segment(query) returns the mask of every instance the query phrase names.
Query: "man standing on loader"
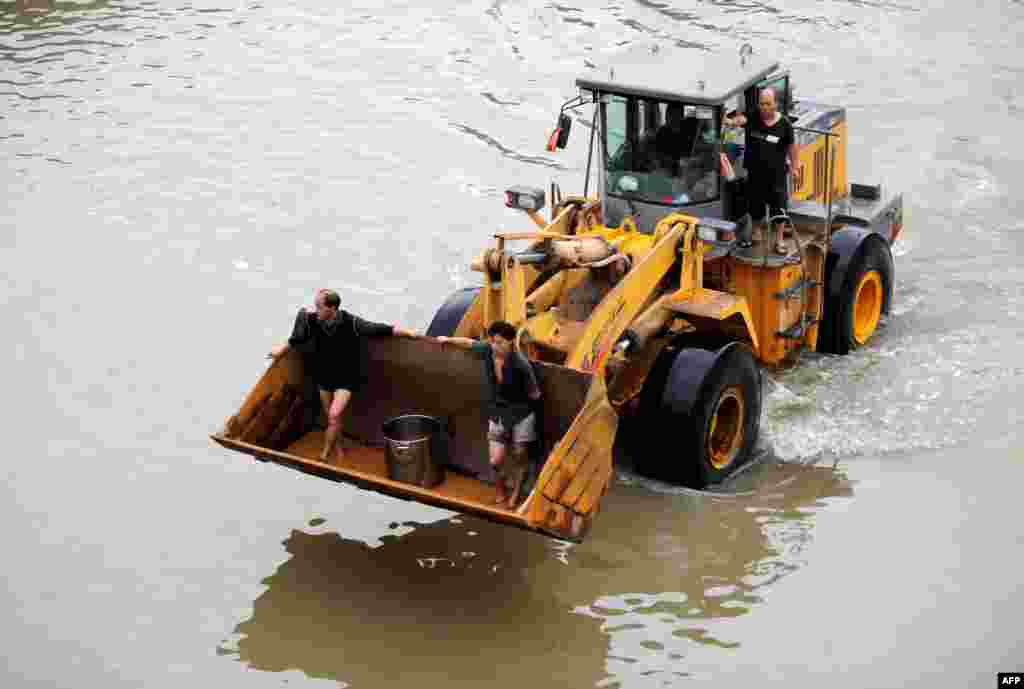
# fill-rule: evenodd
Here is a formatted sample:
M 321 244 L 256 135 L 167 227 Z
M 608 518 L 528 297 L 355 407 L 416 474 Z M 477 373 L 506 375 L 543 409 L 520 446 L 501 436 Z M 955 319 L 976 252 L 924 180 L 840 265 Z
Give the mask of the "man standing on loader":
M 776 94 L 772 88 L 761 89 L 758 99 L 758 113 L 741 114 L 734 111 L 726 115 L 726 122 L 735 126 L 745 126 L 745 140 L 744 163 L 748 175 L 746 189 L 749 212 L 752 220 L 761 226 L 762 236 L 766 236 L 765 209 L 767 205 L 769 218 L 786 213 L 788 197 L 787 180 L 789 170 L 796 171 L 797 155 L 793 126 L 784 115 L 778 112 Z M 785 255 L 789 252 L 783 241 L 783 222 L 776 222 L 774 226 L 774 249 L 777 254 Z
M 292 333 L 287 342 L 273 347 L 269 356 L 276 360 L 292 349 L 304 353 L 317 387 L 327 422 L 324 445 L 320 457 L 321 462 L 330 462 L 336 455 L 340 461 L 344 455 L 337 443 L 340 434 L 342 415 L 353 394 L 362 384 L 362 374 L 360 338 L 370 336 L 394 336 L 417 337 L 415 332 L 387 324 L 374 323 L 363 319 L 340 308 L 340 296 L 332 290 L 322 289 L 316 295 L 314 312 L 310 313 L 304 307 L 297 313 Z

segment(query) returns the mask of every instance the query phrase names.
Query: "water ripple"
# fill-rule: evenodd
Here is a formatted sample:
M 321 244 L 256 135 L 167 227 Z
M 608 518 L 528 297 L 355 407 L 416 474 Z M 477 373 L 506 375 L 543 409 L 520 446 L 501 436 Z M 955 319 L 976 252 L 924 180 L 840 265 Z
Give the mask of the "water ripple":
M 491 136 L 472 127 L 456 123 L 450 123 L 451 127 L 461 132 L 469 135 L 481 141 L 500 152 L 506 157 L 524 163 L 538 165 L 560 170 L 567 170 L 571 169 L 561 164 L 544 157 L 524 155 L 502 144 Z
M 17 51 L 25 51 L 34 50 L 43 47 L 78 46 L 97 46 L 115 48 L 126 48 L 129 44 L 123 44 L 106 41 L 78 39 L 65 41 L 45 41 L 46 38 L 50 38 L 50 34 L 38 36 L 40 42 L 25 46 L 11 45 L 5 47 Z M 26 37 L 20 40 L 24 41 L 30 40 Z
M 0 96 L 15 96 L 23 100 L 38 101 L 53 99 L 67 99 L 71 97 L 69 96 L 61 94 L 43 94 L 35 96 L 30 96 L 14 91 L 10 92 L 0 92 Z
M 676 47 L 683 48 L 691 48 L 701 50 L 710 50 L 710 46 L 700 42 L 676 37 L 646 25 L 630 17 L 625 18 L 619 17 L 618 20 L 621 24 L 637 32 L 649 35 L 655 38 L 668 41 L 672 41 Z M 714 31 L 724 31 L 709 25 L 700 28 L 709 28 Z M 627 40 L 619 42 L 619 45 L 626 45 L 632 42 Z M 644 0 L 635 0 L 641 4 Z
M 633 0 L 640 6 L 656 10 L 659 13 L 673 20 L 684 22 L 690 22 L 698 18 L 698 15 L 691 12 L 673 9 L 668 3 L 653 2 L 649 0 Z
M 18 57 L 11 53 L 6 53 L 0 52 L 0 59 L 6 59 L 18 64 L 41 64 L 63 59 L 67 55 L 78 53 L 93 56 L 97 54 L 91 51 L 83 49 L 73 49 L 69 50 L 48 53 L 34 57 Z
M 490 92 L 485 91 L 481 93 L 484 98 L 493 103 L 502 106 L 517 106 L 522 104 L 521 101 L 504 101 L 499 99 Z
M 858 7 L 869 7 L 875 9 L 895 10 L 910 13 L 918 13 L 922 11 L 921 8 L 890 2 L 880 2 L 868 0 L 837 0 L 835 1 Z

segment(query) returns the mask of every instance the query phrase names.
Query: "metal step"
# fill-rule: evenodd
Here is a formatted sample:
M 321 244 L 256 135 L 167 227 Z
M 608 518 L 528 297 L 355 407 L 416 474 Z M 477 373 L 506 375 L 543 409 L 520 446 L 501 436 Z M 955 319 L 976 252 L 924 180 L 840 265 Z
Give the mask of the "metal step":
M 807 277 L 805 277 L 791 286 L 772 295 L 775 299 L 782 300 L 787 300 L 794 298 L 805 288 L 812 288 L 821 284 Z
M 791 326 L 785 330 L 776 332 L 776 336 L 784 339 L 799 340 L 803 338 L 810 327 L 819 322 L 818 319 L 802 314 L 801 318 Z

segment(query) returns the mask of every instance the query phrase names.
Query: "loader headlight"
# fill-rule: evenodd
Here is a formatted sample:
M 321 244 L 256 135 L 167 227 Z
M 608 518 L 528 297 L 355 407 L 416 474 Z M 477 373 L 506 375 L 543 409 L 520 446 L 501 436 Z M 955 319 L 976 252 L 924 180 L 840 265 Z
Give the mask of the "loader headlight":
M 713 228 L 698 225 L 697 232 L 698 239 L 707 242 L 713 242 L 717 241 L 717 231 Z
M 541 189 L 523 186 L 513 186 L 506 190 L 506 201 L 505 205 L 508 207 L 526 211 L 534 211 L 543 209 L 545 204 L 545 192 Z
M 722 219 L 712 218 L 701 218 L 697 226 L 697 235 L 698 239 L 705 242 L 722 244 L 735 241 L 736 237 L 736 223 Z

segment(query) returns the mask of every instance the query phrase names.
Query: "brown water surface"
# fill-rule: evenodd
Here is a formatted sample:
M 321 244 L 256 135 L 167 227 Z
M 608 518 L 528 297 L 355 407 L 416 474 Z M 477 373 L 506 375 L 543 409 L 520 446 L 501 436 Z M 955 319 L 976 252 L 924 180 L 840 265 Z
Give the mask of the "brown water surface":
M 1024 670 L 1023 524 L 1017 497 L 1024 482 L 1019 392 L 1024 376 L 1018 349 L 1024 333 L 1022 90 L 1024 6 L 1018 0 L 989 0 L 971 5 L 833 0 L 612 2 L 308 3 L 204 0 L 20 1 L 0 3 L 0 161 L 5 189 L 0 214 L 0 310 L 5 454 L 0 509 L 5 530 L 0 595 L 3 687 L 355 686 L 662 687 L 694 684 L 877 687 L 991 687 L 999 670 Z M 577 547 L 255 463 L 208 442 L 266 365 L 263 356 L 318 287 L 330 284 L 356 314 L 422 329 L 450 291 L 478 282 L 468 263 L 497 229 L 531 229 L 528 221 L 503 206 L 502 189 L 515 183 L 581 189 L 588 137 L 582 126 L 559 155 L 544 153 L 545 134 L 579 74 L 604 75 L 623 57 L 677 60 L 681 71 L 713 50 L 734 56 L 745 41 L 789 65 L 798 93 L 848 106 L 851 180 L 883 183 L 906 194 L 906 228 L 897 247 L 896 303 L 869 347 L 845 357 L 806 356 L 798 369 L 772 376 L 759 462 L 726 486 L 705 495 L 650 481 L 623 466 L 588 542 Z M 664 431 L 665 461 L 673 461 L 671 428 Z

